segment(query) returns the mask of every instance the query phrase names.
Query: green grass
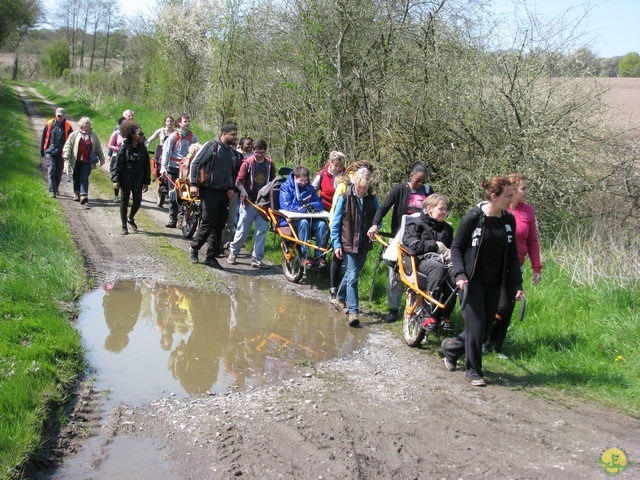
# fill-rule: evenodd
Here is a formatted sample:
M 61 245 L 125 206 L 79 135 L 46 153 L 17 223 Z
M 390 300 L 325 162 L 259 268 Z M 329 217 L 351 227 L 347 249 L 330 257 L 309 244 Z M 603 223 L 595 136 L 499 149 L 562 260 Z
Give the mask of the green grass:
M 5 120 L 5 127 L 0 133 L 0 234 L 0 310 L 3 314 L 0 318 L 0 478 L 11 478 L 19 475 L 21 467 L 38 453 L 43 444 L 47 426 L 55 422 L 75 378 L 83 373 L 84 363 L 80 336 L 70 322 L 74 313 L 74 300 L 85 290 L 87 280 L 83 273 L 83 262 L 72 240 L 70 231 L 63 221 L 60 206 L 47 196 L 47 189 L 38 165 L 37 145 L 15 91 L 0 83 L 0 113 Z
M 556 244 L 545 248 L 543 279 L 538 286 L 532 287 L 529 267 L 525 273 L 525 288 L 528 301 L 526 319 L 520 323 L 514 320 L 508 334 L 505 349 L 511 361 L 504 361 L 493 355 L 486 355 L 484 364 L 491 378 L 506 384 L 519 385 L 528 391 L 551 397 L 558 391 L 598 402 L 640 418 L 640 360 L 637 346 L 640 342 L 639 293 L 637 279 L 629 282 L 610 281 L 613 274 L 621 278 L 631 278 L 630 272 L 614 268 L 616 262 L 637 272 L 638 253 L 637 242 L 622 241 L 610 251 L 606 250 L 612 243 L 608 238 L 599 243 L 574 229 L 568 229 Z M 82 115 L 90 116 L 101 139 L 108 139 L 117 118 L 124 109 L 131 108 L 148 134 L 162 125 L 165 113 L 146 110 L 138 105 L 110 104 L 92 108 L 87 103 L 61 96 L 48 87 L 38 83 L 37 88 L 43 94 L 63 106 L 76 118 Z M 375 297 L 372 304 L 367 304 L 372 272 L 379 250 L 377 245 L 370 254 L 361 274 L 359 283 L 361 303 L 373 313 L 386 312 L 386 265 L 382 263 L 376 277 Z M 269 232 L 266 244 L 266 259 L 279 266 L 280 252 L 277 239 Z M 310 281 L 320 289 L 328 290 L 329 278 L 312 275 Z M 590 273 L 588 281 L 581 281 L 574 270 L 567 269 L 566 265 L 576 266 L 579 272 L 605 272 L 599 277 Z M 463 322 L 457 307 L 452 316 L 455 331 L 462 331 Z M 184 255 L 168 246 L 158 247 L 177 258 Z M 401 326 L 399 322 L 390 327 L 395 334 L 401 337 Z M 605 260 L 608 268 L 593 265 L 594 258 Z M 429 346 L 424 353 L 432 354 L 437 351 L 437 345 Z M 600 251 L 593 251 L 596 244 L 600 245 Z M 385 192 L 378 192 L 381 202 Z M 74 91 L 75 98 L 83 97 Z M 107 179 L 104 188 L 110 187 Z M 390 222 L 390 212 L 385 221 Z M 249 240 L 247 249 L 253 245 Z

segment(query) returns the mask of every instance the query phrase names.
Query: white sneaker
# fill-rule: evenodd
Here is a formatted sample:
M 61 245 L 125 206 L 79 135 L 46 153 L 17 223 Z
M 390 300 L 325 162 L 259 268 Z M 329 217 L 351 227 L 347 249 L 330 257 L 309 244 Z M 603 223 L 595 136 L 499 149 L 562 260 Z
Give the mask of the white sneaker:
M 229 253 L 229 255 L 227 259 L 227 263 L 231 265 L 233 265 L 237 264 L 237 257 L 233 253 Z
M 251 266 L 253 268 L 263 269 L 267 269 L 270 267 L 269 266 L 265 264 L 260 260 L 259 260 L 254 257 L 252 257 Z

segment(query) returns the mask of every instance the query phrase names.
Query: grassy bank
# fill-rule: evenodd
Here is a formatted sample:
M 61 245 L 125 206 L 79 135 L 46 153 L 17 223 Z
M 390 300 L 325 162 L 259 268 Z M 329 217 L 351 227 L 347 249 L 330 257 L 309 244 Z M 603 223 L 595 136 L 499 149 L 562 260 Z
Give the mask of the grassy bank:
M 556 243 L 544 248 L 544 262 L 543 279 L 540 285 L 532 288 L 530 269 L 525 272 L 525 289 L 528 301 L 527 315 L 522 323 L 513 322 L 504 350 L 510 361 L 504 361 L 493 355 L 486 356 L 485 365 L 491 377 L 523 388 L 527 391 L 552 396 L 559 390 L 581 398 L 591 399 L 640 418 L 640 355 L 637 346 L 640 342 L 639 300 L 640 296 L 636 264 L 640 255 L 636 244 L 625 240 L 615 245 L 608 240 L 597 243 L 594 238 L 585 238 L 579 230 L 569 226 Z M 146 111 L 136 106 L 110 104 L 90 106 L 76 92 L 66 98 L 42 86 L 38 86 L 41 92 L 65 107 L 74 118 L 84 115 L 91 116 L 100 138 L 106 141 L 118 116 L 125 108 L 133 108 L 140 123 L 148 134 L 161 125 L 165 112 Z M 382 264 L 377 276 L 374 303 L 366 306 L 375 311 L 385 311 L 386 266 Z M 360 276 L 360 294 L 363 301 L 368 298 L 372 271 L 378 252 L 377 248 L 371 254 Z M 280 264 L 280 256 L 277 242 L 270 233 L 267 242 L 267 258 L 274 263 Z M 310 280 L 319 287 L 328 289 L 328 279 L 314 276 Z M 457 332 L 464 326 L 457 308 L 452 317 Z M 439 348 L 435 342 L 422 351 L 427 355 L 434 355 Z M 594 259 L 604 259 L 603 267 L 594 268 Z M 204 139 L 208 139 L 213 131 L 207 135 L 194 126 L 195 131 Z M 390 327 L 400 336 L 402 327 L 397 323 Z M 612 267 L 627 265 L 626 273 Z M 278 166 L 283 165 L 282 159 L 275 159 Z M 381 201 L 386 192 L 379 192 Z M 590 281 L 581 281 L 580 274 Z M 577 268 L 567 269 L 567 264 Z
M 0 478 L 11 478 L 19 475 L 23 464 L 37 454 L 44 441 L 46 428 L 57 418 L 60 407 L 67 398 L 72 381 L 83 372 L 84 364 L 80 337 L 70 322 L 75 298 L 84 290 L 86 279 L 83 274 L 82 261 L 71 238 L 71 233 L 63 221 L 61 209 L 55 200 L 49 198 L 38 165 L 37 147 L 22 106 L 14 90 L 0 83 L 0 113 L 5 120 L 5 126 L 0 133 L 0 209 L 3 213 L 0 217 L 0 308 L 2 314 L 0 321 Z

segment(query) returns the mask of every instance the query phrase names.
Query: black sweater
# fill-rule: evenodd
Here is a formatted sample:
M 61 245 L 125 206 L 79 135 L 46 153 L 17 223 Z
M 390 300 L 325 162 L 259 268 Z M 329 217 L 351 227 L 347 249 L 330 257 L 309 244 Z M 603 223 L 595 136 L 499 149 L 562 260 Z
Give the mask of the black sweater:
M 482 210 L 479 205 L 472 208 L 462 219 L 451 246 L 451 251 L 453 270 L 456 280 L 475 279 L 482 281 L 486 279 L 475 277 L 478 257 L 483 246 L 486 216 Z M 504 210 L 499 218 L 503 224 L 507 247 L 503 252 L 503 259 L 495 258 L 497 264 L 502 263 L 502 278 L 509 294 L 515 296 L 516 291 L 522 289 L 522 277 L 515 238 L 515 217 Z M 485 249 L 483 254 L 489 251 Z

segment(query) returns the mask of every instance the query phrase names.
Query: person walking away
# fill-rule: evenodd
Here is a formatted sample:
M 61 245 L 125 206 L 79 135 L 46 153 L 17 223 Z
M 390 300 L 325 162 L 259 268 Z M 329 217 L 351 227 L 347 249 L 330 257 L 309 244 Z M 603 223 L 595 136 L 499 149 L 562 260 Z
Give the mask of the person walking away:
M 178 129 L 166 139 L 163 148 L 160 175 L 168 175 L 174 183 L 179 177 L 179 170 L 180 162 L 187 156 L 190 145 L 198 141 L 197 137 L 194 133 L 190 131 L 190 116 L 184 113 L 177 120 Z M 169 220 L 165 227 L 168 228 L 176 228 L 178 215 L 178 207 L 175 189 L 170 184 L 169 189 Z
M 281 186 L 279 197 L 280 210 L 302 213 L 307 212 L 322 212 L 324 208 L 321 200 L 314 189 L 309 183 L 310 170 L 306 167 L 296 166 Z M 312 234 L 316 239 L 316 245 L 322 248 L 326 246 L 328 234 L 327 224 L 323 219 L 313 218 L 304 218 L 291 221 L 300 240 L 308 244 Z M 326 260 L 320 251 L 315 250 L 315 254 L 311 259 L 308 255 L 308 247 L 300 244 L 300 250 L 304 259 L 303 266 L 308 269 L 314 266 L 313 258 L 317 259 L 319 268 L 326 269 Z M 282 219 L 279 223 L 283 226 L 287 225 L 286 219 Z
M 269 267 L 263 263 L 268 222 L 249 201 L 256 203 L 258 191 L 276 176 L 275 166 L 271 158 L 266 155 L 267 145 L 266 141 L 260 139 L 255 142 L 253 149 L 253 154 L 243 161 L 236 179 L 236 185 L 240 193 L 240 213 L 237 230 L 229 247 L 229 255 L 226 261 L 231 265 L 237 264 L 237 257 L 249 234 L 251 227 L 255 222 L 254 243 L 251 262 L 253 268 L 265 269 Z
M 117 156 L 121 146 L 124 139 L 121 133 L 121 125 L 127 119 L 123 116 L 118 119 L 118 127 L 114 131 L 111 136 L 109 140 L 108 147 L 108 152 L 110 160 L 109 166 L 109 170 L 110 174 L 111 174 L 115 164 Z M 117 203 L 119 202 L 119 189 L 114 187 L 114 202 Z
M 87 117 L 82 117 L 78 122 L 79 131 L 75 131 L 69 137 L 63 148 L 63 158 L 68 164 L 67 171 L 72 171 L 74 195 L 74 201 L 78 201 L 85 206 L 88 202 L 89 177 L 92 169 L 104 165 L 105 160 L 101 145 L 97 135 L 92 131 L 91 124 L 91 120 Z
M 474 386 L 486 386 L 482 369 L 482 346 L 497 310 L 503 283 L 510 298 L 520 299 L 524 294 L 515 236 L 515 218 L 507 210 L 513 199 L 513 189 L 508 178 L 501 176 L 495 176 L 491 180 L 482 182 L 486 200 L 471 209 L 462 219 L 452 242 L 451 253 L 456 284 L 463 293 L 465 300 L 461 306 L 461 312 L 464 319 L 464 331 L 457 336 L 445 339 L 442 343 L 445 367 L 450 371 L 456 370 L 457 361 L 462 355 L 466 355 L 465 378 Z
M 514 190 L 513 200 L 508 211 L 514 215 L 516 222 L 516 241 L 520 266 L 523 273 L 525 258 L 529 256 L 533 272 L 532 285 L 535 286 L 540 282 L 542 266 L 539 241 L 535 213 L 533 208 L 526 201 L 528 193 L 528 188 L 525 177 L 520 174 L 512 174 L 507 177 L 511 183 Z M 505 288 L 503 288 L 498 309 L 498 317 L 494 323 L 487 344 L 488 350 L 498 353 L 500 358 L 506 359 L 509 358 L 501 352 L 511 320 L 515 305 L 514 301 L 510 299 Z
M 368 189 L 374 181 L 371 173 L 367 168 L 362 168 L 353 174 L 352 183 L 344 194 L 337 199 L 335 210 L 331 225 L 331 238 L 334 249 L 334 253 L 337 258 L 343 259 L 346 266 L 345 274 L 337 291 L 337 298 L 340 303 L 345 304 L 349 315 L 348 324 L 353 327 L 360 325 L 359 315 L 358 278 L 367 256 L 373 245 L 373 235 L 368 233 L 379 205 L 377 199 Z
M 403 215 L 410 215 L 421 211 L 424 200 L 433 193 L 433 189 L 426 182 L 426 166 L 421 163 L 416 163 L 411 170 L 409 181 L 395 185 L 385 199 L 376 213 L 370 232 L 373 236 L 379 232 L 378 227 L 389 210 L 393 207 L 391 230 L 391 235 L 395 236 L 401 224 Z M 395 322 L 398 318 L 398 313 L 404 289 L 397 270 L 397 266 L 389 266 L 387 289 L 387 299 L 389 310 L 386 321 Z
M 340 178 L 345 169 L 346 157 L 342 152 L 336 151 L 332 151 L 329 156 L 329 160 L 322 170 L 318 172 L 312 184 L 318 193 L 323 203 L 324 211 L 330 211 L 332 207 L 333 197 Z
M 56 198 L 59 192 L 59 185 L 61 181 L 64 167 L 63 154 L 63 148 L 67 140 L 73 131 L 71 124 L 66 119 L 66 111 L 62 108 L 57 108 L 55 112 L 55 117 L 47 122 L 42 132 L 40 146 L 40 156 L 45 158 L 47 168 L 48 188 L 51 197 Z
M 447 264 L 451 259 L 450 250 L 453 239 L 453 227 L 445 221 L 448 207 L 448 199 L 442 194 L 432 194 L 424 200 L 422 210 L 419 217 L 408 217 L 406 221 L 405 230 L 402 242 L 417 258 L 417 269 L 427 277 L 426 289 L 434 299 L 443 302 L 448 298 L 452 292 L 446 281 L 448 275 Z M 426 319 L 422 326 L 428 333 L 435 332 L 440 326 L 449 333 L 452 329 L 450 315 L 455 305 L 455 301 L 444 310 L 438 309 L 434 316 Z M 405 271 L 411 271 L 410 258 L 405 258 Z M 439 255 L 429 257 L 429 253 Z
M 237 138 L 237 128 L 235 124 L 227 123 L 221 127 L 219 138 L 206 143 L 202 147 L 191 162 L 189 177 L 190 181 L 190 192 L 192 196 L 199 195 L 202 205 L 202 220 L 198 229 L 191 242 L 189 252 L 191 263 L 198 263 L 198 252 L 204 244 L 208 243 L 205 265 L 218 269 L 224 269 L 215 258 L 219 254 L 221 243 L 221 237 L 227 218 L 229 201 L 235 193 L 234 186 L 238 173 L 237 168 L 239 154 L 236 150 Z M 198 188 L 197 183 L 199 169 L 203 163 L 211 175 L 209 183 Z
M 131 226 L 133 232 L 137 232 L 138 228 L 135 222 L 135 216 L 141 205 L 143 193 L 147 191 L 150 183 L 150 159 L 144 140 L 144 135 L 139 125 L 133 121 L 125 121 L 121 126 L 121 133 L 124 138 L 115 161 L 115 165 L 111 172 L 111 178 L 114 189 L 120 189 L 122 197 L 120 208 L 120 213 L 123 236 L 128 234 L 127 224 Z M 132 201 L 131 209 L 127 217 L 127 213 L 130 197 Z

